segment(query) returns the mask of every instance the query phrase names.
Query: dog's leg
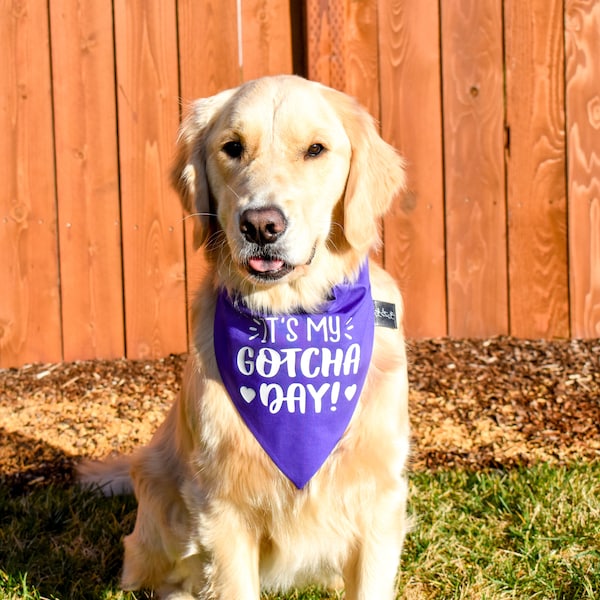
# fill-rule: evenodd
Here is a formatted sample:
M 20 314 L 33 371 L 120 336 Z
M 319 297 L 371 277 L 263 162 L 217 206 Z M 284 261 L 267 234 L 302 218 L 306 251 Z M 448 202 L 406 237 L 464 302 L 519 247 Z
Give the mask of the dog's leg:
M 393 600 L 395 592 L 395 582 L 399 566 L 400 556 L 407 528 L 406 521 L 406 486 L 404 482 L 400 499 L 391 507 L 389 501 L 379 505 L 373 518 L 365 528 L 362 539 L 350 558 L 344 570 L 345 600 Z
M 219 600 L 258 600 L 260 596 L 259 567 L 259 541 L 257 532 L 251 531 L 251 527 L 235 507 L 221 505 L 211 512 L 212 516 L 207 520 L 208 530 L 208 546 L 212 559 L 210 574 L 212 597 Z

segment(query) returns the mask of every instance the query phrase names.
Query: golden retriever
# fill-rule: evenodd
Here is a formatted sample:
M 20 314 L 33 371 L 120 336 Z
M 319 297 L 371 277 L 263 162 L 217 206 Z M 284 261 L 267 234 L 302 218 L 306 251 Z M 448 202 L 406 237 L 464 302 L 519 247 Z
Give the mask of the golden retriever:
M 165 599 L 258 600 L 261 589 L 284 590 L 309 583 L 324 584 L 343 580 L 346 600 L 392 600 L 405 531 L 407 488 L 404 470 L 409 448 L 408 397 L 401 296 L 391 277 L 373 262 L 368 265 L 369 311 L 375 312 L 373 301 L 387 302 L 382 313 L 391 326 L 352 327 L 346 319 L 345 338 L 371 334 L 372 347 L 361 392 L 339 437 L 320 463 L 299 483 L 283 471 L 241 416 L 223 382 L 235 365 L 218 366 L 214 353 L 231 317 L 226 315 L 215 328 L 219 297 L 230 298 L 229 310 L 243 310 L 256 319 L 256 337 L 265 323 L 288 322 L 287 338 L 300 318 L 312 319 L 314 337 L 329 333 L 315 326 L 316 319 L 341 287 L 353 290 L 371 251 L 380 243 L 380 221 L 404 183 L 403 160 L 379 136 L 371 116 L 348 95 L 293 75 L 262 78 L 193 103 L 180 131 L 173 181 L 185 208 L 194 218 L 194 243 L 203 247 L 210 268 L 191 309 L 193 337 L 179 398 L 148 446 L 119 461 L 82 465 L 82 481 L 126 489 L 131 478 L 139 506 L 134 532 L 126 537 L 122 584 L 125 589 L 154 588 Z M 287 397 L 278 384 L 267 383 L 264 398 L 243 397 L 274 417 L 276 413 L 329 413 L 350 403 L 330 379 L 343 378 L 355 363 L 341 363 L 329 349 L 327 368 L 309 335 L 307 350 L 265 357 L 260 368 L 253 350 L 236 365 L 266 379 L 279 369 L 295 380 L 297 357 L 310 378 L 320 369 L 325 378 L 320 388 L 291 383 Z M 292 462 L 320 444 L 322 427 L 283 434 L 267 425 L 267 436 L 274 432 L 283 445 L 293 438 Z M 328 336 L 341 338 L 338 320 Z M 324 408 L 327 389 L 331 406 Z

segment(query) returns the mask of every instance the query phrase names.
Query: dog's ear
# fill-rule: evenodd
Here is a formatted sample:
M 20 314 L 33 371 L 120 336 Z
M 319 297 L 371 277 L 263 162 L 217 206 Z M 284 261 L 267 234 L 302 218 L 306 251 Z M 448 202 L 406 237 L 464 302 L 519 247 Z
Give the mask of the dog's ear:
M 193 216 L 194 222 L 193 244 L 195 249 L 199 248 L 209 235 L 210 211 L 214 212 L 214 207 L 211 208 L 210 192 L 205 167 L 205 140 L 208 129 L 223 107 L 238 88 L 224 91 L 214 96 L 197 100 L 192 103 L 188 114 L 181 123 L 176 149 L 176 155 L 171 174 L 171 181 L 180 198 L 182 204 L 187 213 Z
M 392 146 L 386 143 L 380 136 L 374 119 L 356 100 L 340 92 L 328 90 L 331 94 L 332 102 L 343 124 L 350 141 L 352 151 L 350 168 L 344 200 L 344 234 L 347 241 L 355 250 L 365 254 L 380 244 L 380 219 L 389 209 L 395 196 L 405 187 L 405 176 L 404 161 Z

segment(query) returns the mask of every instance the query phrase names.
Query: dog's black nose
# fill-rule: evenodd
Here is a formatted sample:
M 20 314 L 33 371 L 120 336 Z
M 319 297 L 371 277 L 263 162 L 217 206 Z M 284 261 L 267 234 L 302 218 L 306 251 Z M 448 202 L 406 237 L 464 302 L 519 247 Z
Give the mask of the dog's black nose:
M 248 209 L 243 212 L 240 219 L 240 230 L 247 240 L 262 246 L 268 244 L 273 243 L 285 232 L 287 225 L 285 218 L 281 210 L 275 207 L 268 207 L 256 209 Z

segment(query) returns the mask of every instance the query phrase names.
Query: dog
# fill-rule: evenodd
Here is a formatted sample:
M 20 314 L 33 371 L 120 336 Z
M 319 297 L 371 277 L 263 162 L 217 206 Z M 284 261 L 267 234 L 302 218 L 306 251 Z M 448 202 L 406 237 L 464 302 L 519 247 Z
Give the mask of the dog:
M 191 307 L 191 342 L 180 395 L 148 446 L 112 463 L 87 463 L 80 468 L 82 481 L 114 491 L 134 490 L 139 505 L 134 531 L 124 539 L 123 589 L 152 588 L 167 599 L 258 600 L 262 589 L 282 591 L 304 585 L 343 582 L 346 600 L 392 600 L 406 528 L 407 485 L 405 467 L 409 451 L 407 363 L 402 328 L 402 298 L 393 278 L 368 257 L 380 243 L 380 221 L 405 183 L 404 160 L 382 139 L 370 114 L 348 95 L 294 75 L 261 78 L 193 103 L 180 128 L 172 180 L 186 211 L 194 218 L 194 246 L 203 248 L 209 268 Z

